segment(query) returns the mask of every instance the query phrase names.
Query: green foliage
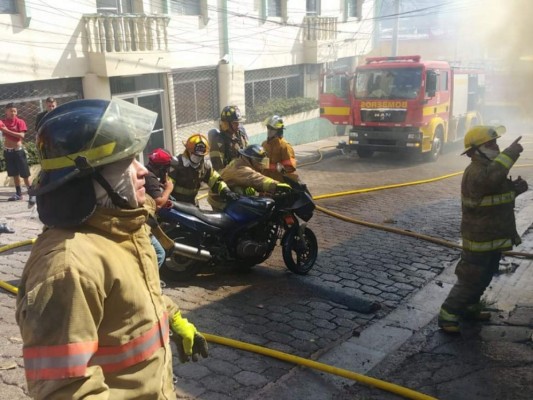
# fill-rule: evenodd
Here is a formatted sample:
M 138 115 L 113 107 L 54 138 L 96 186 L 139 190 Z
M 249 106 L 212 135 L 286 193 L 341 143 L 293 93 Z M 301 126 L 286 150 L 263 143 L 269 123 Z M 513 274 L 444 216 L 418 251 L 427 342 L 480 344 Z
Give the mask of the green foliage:
M 285 98 L 273 99 L 261 104 L 257 105 L 252 109 L 247 108 L 246 123 L 263 122 L 268 116 L 277 115 L 285 116 L 299 113 L 301 112 L 313 110 L 319 107 L 318 100 L 311 98 L 297 97 L 299 98 Z
M 26 150 L 28 163 L 30 166 L 39 163 L 35 142 L 29 141 L 24 143 L 25 148 Z M 6 171 L 6 167 L 4 155 L 4 145 L 3 141 L 0 141 L 0 172 Z

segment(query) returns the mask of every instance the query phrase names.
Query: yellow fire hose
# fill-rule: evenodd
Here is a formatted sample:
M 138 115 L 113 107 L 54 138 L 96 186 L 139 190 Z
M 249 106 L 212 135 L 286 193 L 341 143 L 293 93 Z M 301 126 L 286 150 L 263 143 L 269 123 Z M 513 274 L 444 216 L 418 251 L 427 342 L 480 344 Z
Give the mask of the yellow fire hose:
M 271 357 L 295 364 L 304 366 L 353 380 L 370 386 L 397 394 L 407 399 L 420 400 L 438 400 L 435 398 L 424 394 L 401 386 L 343 369 L 285 353 L 259 346 L 243 342 L 206 333 L 201 334 L 210 342 L 215 343 Z M 33 243 L 35 239 L 6 246 L 0 248 L 0 253 L 16 247 L 20 247 Z M 0 287 L 16 295 L 18 292 L 18 288 L 6 282 L 0 281 Z
M 435 398 L 413 390 L 394 384 L 374 378 L 293 355 L 251 344 L 210 334 L 202 333 L 208 341 L 267 356 L 329 373 L 349 379 L 411 399 L 418 400 L 436 400 Z M 334 212 L 317 205 L 318 210 L 339 219 L 373 228 L 426 240 L 437 244 L 460 249 L 461 245 L 440 239 L 400 229 L 350 218 Z M 374 191 L 433 182 L 462 174 L 462 171 L 438 177 L 419 181 L 369 188 L 318 196 L 314 197 L 314 200 L 329 198 Z M 19 247 L 25 246 L 34 243 L 36 239 L 31 239 L 22 242 L 0 247 L 0 253 Z M 0 280 L 0 286 L 14 294 L 18 294 L 18 288 Z M 503 254 L 532 258 L 533 254 L 514 252 L 507 252 Z M 319 162 L 322 158 L 322 153 L 316 162 L 304 164 L 308 165 Z M 522 165 L 523 167 L 532 165 Z

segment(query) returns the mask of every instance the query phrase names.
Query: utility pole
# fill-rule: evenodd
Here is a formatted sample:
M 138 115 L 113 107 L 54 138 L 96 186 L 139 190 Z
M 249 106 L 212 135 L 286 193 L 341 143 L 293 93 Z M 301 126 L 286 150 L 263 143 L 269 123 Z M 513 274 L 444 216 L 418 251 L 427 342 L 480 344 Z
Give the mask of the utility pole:
M 393 26 L 392 40 L 391 47 L 391 56 L 397 56 L 398 50 L 398 40 L 399 22 L 400 4 L 400 0 L 394 0 L 394 14 L 395 14 Z

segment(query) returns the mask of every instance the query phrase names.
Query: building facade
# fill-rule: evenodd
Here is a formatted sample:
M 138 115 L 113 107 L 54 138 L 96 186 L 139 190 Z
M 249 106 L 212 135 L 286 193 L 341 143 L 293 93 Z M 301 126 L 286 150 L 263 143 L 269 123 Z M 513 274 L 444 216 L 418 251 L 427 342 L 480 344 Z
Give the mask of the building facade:
M 20 116 L 28 123 L 30 141 L 34 133 L 35 115 L 44 108 L 44 99 L 53 95 L 59 104 L 77 98 L 104 98 L 119 97 L 158 112 L 159 116 L 146 152 L 156 147 L 164 147 L 176 153 L 182 150 L 182 143 L 191 133 L 204 133 L 216 126 L 221 107 L 236 103 L 247 117 L 247 130 L 252 136 L 265 131 L 256 121 L 272 101 L 283 99 L 318 99 L 320 83 L 326 71 L 340 67 L 354 69 L 358 57 L 371 51 L 372 41 L 373 0 L 192 0 L 81 0 L 74 2 L 15 0 L 0 0 L 0 37 L 2 44 L 0 55 L 0 107 L 9 102 L 17 104 Z M 318 118 L 317 110 L 307 110 L 294 124 Z

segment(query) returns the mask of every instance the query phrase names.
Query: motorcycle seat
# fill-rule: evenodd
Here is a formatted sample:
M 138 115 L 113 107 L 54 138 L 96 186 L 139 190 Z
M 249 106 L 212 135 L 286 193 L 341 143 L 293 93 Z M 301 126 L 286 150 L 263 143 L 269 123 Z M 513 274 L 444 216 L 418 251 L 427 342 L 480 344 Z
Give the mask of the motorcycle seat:
M 205 222 L 210 225 L 215 226 L 220 228 L 224 228 L 230 226 L 235 225 L 235 221 L 226 214 L 224 213 L 209 211 L 205 210 L 201 210 L 194 205 L 188 203 L 173 201 L 172 204 L 172 208 L 183 213 L 187 214 L 192 215 Z

